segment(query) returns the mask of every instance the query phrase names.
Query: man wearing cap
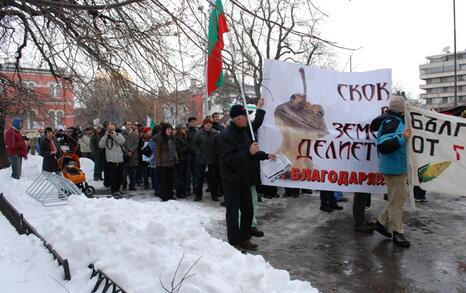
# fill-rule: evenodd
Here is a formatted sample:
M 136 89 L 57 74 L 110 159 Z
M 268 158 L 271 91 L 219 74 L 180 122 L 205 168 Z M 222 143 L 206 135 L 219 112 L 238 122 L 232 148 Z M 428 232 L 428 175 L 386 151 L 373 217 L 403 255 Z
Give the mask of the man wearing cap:
M 12 168 L 12 173 L 11 177 L 15 179 L 20 179 L 22 166 L 22 158 L 27 159 L 28 151 L 28 144 L 25 139 L 20 132 L 21 127 L 23 122 L 21 118 L 13 117 L 12 124 L 11 128 L 6 131 L 5 136 L 5 143 L 6 145 L 8 158 Z
M 259 160 L 274 159 L 275 155 L 266 153 L 259 150 L 259 146 L 256 142 L 252 142 L 248 132 L 248 121 L 247 112 L 242 105 L 233 105 L 230 111 L 231 123 L 220 134 L 218 139 L 219 163 L 221 176 L 225 193 L 226 219 L 228 240 L 230 244 L 241 249 L 250 250 L 257 250 L 257 245 L 249 241 L 253 214 L 253 208 L 251 190 L 251 180 L 254 170 L 254 161 Z M 239 210 L 241 213 L 241 219 L 239 224 Z
M 408 139 L 411 135 L 410 129 L 405 129 L 404 115 L 405 107 L 405 99 L 401 96 L 394 95 L 390 98 L 389 105 L 389 110 L 382 115 L 378 117 L 372 122 L 370 127 L 371 131 L 377 131 L 377 147 L 380 154 L 379 167 L 381 173 L 383 173 L 388 190 L 388 204 L 378 218 L 374 226 L 375 230 L 387 238 L 392 238 L 394 244 L 403 247 L 410 247 L 410 242 L 404 237 L 403 222 L 402 224 L 403 208 L 407 193 L 406 186 L 407 173 L 406 154 L 406 144 Z
M 216 179 L 217 169 L 218 168 L 216 163 L 217 159 L 217 141 L 216 136 L 218 135 L 218 131 L 212 128 L 212 120 L 206 117 L 203 121 L 202 128 L 195 135 L 192 142 L 192 146 L 196 154 L 196 180 L 195 201 L 201 201 L 203 193 L 203 180 L 205 173 L 207 167 L 208 171 L 208 178 L 211 195 L 213 201 L 218 201 L 218 188 Z

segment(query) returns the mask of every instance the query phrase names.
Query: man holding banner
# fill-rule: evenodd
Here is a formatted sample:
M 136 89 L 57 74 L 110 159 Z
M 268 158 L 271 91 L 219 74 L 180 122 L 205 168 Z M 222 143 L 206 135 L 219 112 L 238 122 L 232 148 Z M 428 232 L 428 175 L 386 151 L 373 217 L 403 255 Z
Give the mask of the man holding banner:
M 371 122 L 371 131 L 377 131 L 377 148 L 380 154 L 379 165 L 379 170 L 383 173 L 388 190 L 388 204 L 378 218 L 375 224 L 375 230 L 387 238 L 393 238 L 393 243 L 398 246 L 409 248 L 410 242 L 404 237 L 402 220 L 403 212 L 403 208 L 405 201 L 407 192 L 406 187 L 407 174 L 406 151 L 407 141 L 411 134 L 410 129 L 405 129 L 404 115 L 405 109 L 405 99 L 401 96 L 394 95 L 390 98 L 389 105 L 389 110 Z M 393 231 L 393 235 L 389 231 Z
M 225 195 L 226 217 L 228 242 L 233 246 L 247 250 L 256 250 L 258 246 L 250 241 L 251 229 L 253 214 L 253 208 L 251 190 L 251 178 L 254 171 L 254 161 L 259 160 L 276 159 L 275 154 L 268 154 L 259 150 L 259 145 L 251 140 L 248 134 L 248 114 L 243 105 L 233 105 L 230 111 L 230 116 L 232 120 L 229 126 L 221 132 L 218 139 L 219 161 L 221 177 L 223 183 Z M 239 210 L 241 213 L 241 219 L 239 225 Z

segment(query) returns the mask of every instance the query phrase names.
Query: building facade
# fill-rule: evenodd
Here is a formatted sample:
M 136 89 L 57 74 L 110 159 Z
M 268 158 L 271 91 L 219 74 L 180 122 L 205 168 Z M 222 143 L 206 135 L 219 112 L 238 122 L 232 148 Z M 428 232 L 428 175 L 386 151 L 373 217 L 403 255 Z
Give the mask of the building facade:
M 51 74 L 49 70 L 38 68 L 20 68 L 19 75 L 12 63 L 0 64 L 0 73 L 11 80 L 17 81 L 21 78 L 22 84 L 34 93 L 36 101 L 28 103 L 27 109 L 13 109 L 18 115 L 24 119 L 23 128 L 30 130 L 33 129 L 42 129 L 45 127 L 59 128 L 61 127 L 66 128 L 74 125 L 74 109 L 72 85 L 70 81 L 56 78 Z M 6 117 L 6 125 L 10 125 L 11 117 Z
M 427 108 L 435 108 L 438 110 L 443 110 L 455 107 L 454 88 L 454 53 L 448 52 L 444 54 L 429 56 L 426 57 L 427 63 L 419 66 L 420 72 L 420 79 L 426 82 L 419 87 L 426 92 L 419 97 L 424 100 Z M 457 52 L 457 105 L 459 106 L 466 105 L 466 50 Z

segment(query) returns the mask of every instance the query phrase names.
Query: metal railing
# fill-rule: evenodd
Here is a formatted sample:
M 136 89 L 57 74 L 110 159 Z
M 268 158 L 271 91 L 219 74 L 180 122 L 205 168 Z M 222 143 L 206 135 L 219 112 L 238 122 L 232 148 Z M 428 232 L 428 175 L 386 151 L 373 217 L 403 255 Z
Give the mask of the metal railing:
M 48 244 L 45 240 L 32 226 L 24 217 L 23 214 L 19 213 L 10 202 L 6 199 L 2 193 L 0 195 L 0 210 L 8 220 L 15 228 L 19 234 L 24 234 L 28 235 L 33 234 L 37 237 L 42 241 L 44 245 L 63 268 L 64 272 L 64 280 L 71 280 L 71 276 L 70 271 L 68 260 L 61 257 L 56 250 L 53 249 L 52 245 Z
M 91 264 L 87 267 L 92 270 L 91 278 L 89 279 L 92 279 L 97 276 L 97 279 L 96 284 L 91 292 L 94 293 L 96 292 L 103 283 L 104 286 L 101 292 L 104 293 L 108 292 L 115 293 L 126 293 L 126 291 L 122 289 L 119 285 L 104 273 L 100 270 L 95 268 L 94 264 Z M 110 290 L 112 291 L 107 291 Z
M 8 220 L 17 231 L 20 234 L 24 234 L 28 235 L 33 234 L 41 240 L 44 245 L 63 268 L 64 272 L 64 279 L 68 281 L 71 280 L 71 277 L 68 259 L 63 259 L 58 253 L 37 231 L 24 217 L 23 214 L 19 213 L 11 203 L 4 197 L 3 193 L 0 193 L 0 211 Z M 91 264 L 87 267 L 92 270 L 90 280 L 97 276 L 96 284 L 91 293 L 95 293 L 103 284 L 102 293 L 112 292 L 110 293 L 128 293 L 125 290 L 103 272 L 99 269 L 95 268 L 94 264 Z

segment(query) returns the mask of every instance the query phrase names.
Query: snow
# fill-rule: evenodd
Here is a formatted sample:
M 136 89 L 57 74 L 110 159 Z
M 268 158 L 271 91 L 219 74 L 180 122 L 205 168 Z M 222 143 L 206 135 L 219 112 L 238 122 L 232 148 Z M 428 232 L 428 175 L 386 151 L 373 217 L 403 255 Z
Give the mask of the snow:
M 1 292 L 35 292 L 39 293 L 60 292 L 66 292 L 60 283 L 64 283 L 63 278 L 63 271 L 53 259 L 52 255 L 48 251 L 40 240 L 33 235 L 31 236 L 19 235 L 4 216 L 0 214 L 0 284 L 2 284 Z
M 41 167 L 41 157 L 31 156 L 29 160 L 23 162 L 23 174 L 19 181 L 10 178 L 11 169 L 0 170 L 0 185 L 4 194 L 49 243 L 56 249 L 61 256 L 69 260 L 72 278 L 70 282 L 63 281 L 63 275 L 36 237 L 15 236 L 25 245 L 16 245 L 12 238 L 0 246 L 7 251 L 1 250 L 0 273 L 8 270 L 7 263 L 15 261 L 20 264 L 26 261 L 33 263 L 17 270 L 19 276 L 27 275 L 32 284 L 40 283 L 48 288 L 45 292 L 65 292 L 64 288 L 51 278 L 43 277 L 34 279 L 37 268 L 43 265 L 44 269 L 40 268 L 41 273 L 57 279 L 71 292 L 90 292 L 94 281 L 89 281 L 91 271 L 86 267 L 91 263 L 103 271 L 127 291 L 141 293 L 165 292 L 162 286 L 171 289 L 171 283 L 180 260 L 183 259 L 175 279 L 176 285 L 186 273 L 192 276 L 184 280 L 180 292 L 196 293 L 205 292 L 225 293 L 300 292 L 318 292 L 308 282 L 291 280 L 287 271 L 275 269 L 260 255 L 244 255 L 222 240 L 214 238 L 207 232 L 215 223 L 224 218 L 224 209 L 205 206 L 191 201 L 175 201 L 161 202 L 155 199 L 140 201 L 128 199 L 117 200 L 104 198 L 96 199 L 89 199 L 83 196 L 71 196 L 67 205 L 56 207 L 45 207 L 26 195 L 25 190 L 39 174 Z M 22 288 L 22 277 L 2 279 L 2 285 L 8 283 L 11 289 L 4 292 L 33 292 Z M 92 162 L 87 159 L 81 159 L 82 170 L 92 178 Z M 100 188 L 102 183 L 89 180 L 90 184 Z M 14 259 L 18 254 L 22 255 L 24 261 Z M 0 221 L 3 232 L 4 223 Z M 27 252 L 20 252 L 20 248 Z

